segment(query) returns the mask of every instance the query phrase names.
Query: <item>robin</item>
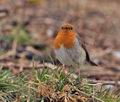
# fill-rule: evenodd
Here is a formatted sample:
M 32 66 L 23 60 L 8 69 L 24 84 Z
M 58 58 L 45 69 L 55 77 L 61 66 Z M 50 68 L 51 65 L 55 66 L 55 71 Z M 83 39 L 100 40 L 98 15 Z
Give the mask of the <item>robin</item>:
M 87 64 L 87 63 L 91 65 L 98 66 L 92 61 L 91 60 L 89 56 L 89 53 L 88 53 L 84 44 L 81 40 L 80 36 L 75 32 L 74 27 L 70 24 L 64 24 L 60 29 L 60 30 L 57 35 L 54 41 L 54 47 L 56 58 L 64 65 L 71 66 L 76 68 L 77 66 L 77 68 L 81 66 L 82 65 Z

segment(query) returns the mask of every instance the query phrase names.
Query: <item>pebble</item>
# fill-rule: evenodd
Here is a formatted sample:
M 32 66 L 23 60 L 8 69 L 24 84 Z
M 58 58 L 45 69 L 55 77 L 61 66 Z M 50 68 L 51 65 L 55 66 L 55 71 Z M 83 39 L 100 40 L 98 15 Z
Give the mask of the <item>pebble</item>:
M 120 51 L 114 51 L 113 53 L 113 57 L 114 56 L 120 59 Z

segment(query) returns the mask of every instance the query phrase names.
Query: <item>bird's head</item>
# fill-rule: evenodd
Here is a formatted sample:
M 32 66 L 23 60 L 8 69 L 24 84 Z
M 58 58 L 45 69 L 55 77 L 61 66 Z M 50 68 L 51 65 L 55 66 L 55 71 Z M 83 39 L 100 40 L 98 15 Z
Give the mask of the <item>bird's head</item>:
M 74 27 L 70 24 L 65 24 L 61 26 L 60 30 L 57 35 L 55 39 L 54 44 L 55 48 L 60 48 L 61 45 L 65 45 L 63 46 L 67 48 L 72 48 L 73 47 L 76 36 L 76 32 L 74 31 Z
M 66 33 L 73 32 L 74 30 L 74 29 L 73 25 L 69 24 L 63 24 L 60 29 L 61 32 Z

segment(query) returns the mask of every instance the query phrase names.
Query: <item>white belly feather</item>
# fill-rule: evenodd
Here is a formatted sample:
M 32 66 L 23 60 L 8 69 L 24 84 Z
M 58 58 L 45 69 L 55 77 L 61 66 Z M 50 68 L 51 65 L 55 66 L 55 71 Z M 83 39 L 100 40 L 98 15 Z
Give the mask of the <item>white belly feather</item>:
M 72 48 L 66 49 L 62 44 L 61 48 L 55 50 L 55 53 L 57 58 L 62 64 L 70 66 L 70 65 L 74 66 L 83 64 L 84 63 L 85 63 L 86 58 L 86 54 L 84 50 L 80 45 L 78 42 L 77 38 L 75 41 L 75 46 Z
M 60 49 L 55 50 L 55 53 L 57 58 L 61 63 L 65 65 L 69 65 L 69 66 L 73 64 L 73 62 L 70 57 L 65 50 L 65 49 L 62 45 Z

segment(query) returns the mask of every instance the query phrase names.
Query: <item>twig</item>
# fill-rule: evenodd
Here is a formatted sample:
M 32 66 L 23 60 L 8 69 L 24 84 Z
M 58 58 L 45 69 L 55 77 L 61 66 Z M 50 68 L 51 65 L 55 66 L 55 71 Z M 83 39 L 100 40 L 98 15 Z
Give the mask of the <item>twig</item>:
M 27 46 L 29 47 L 26 47 L 26 51 L 29 51 L 36 55 L 41 56 L 43 56 L 43 54 L 39 51 L 35 49 L 31 46 Z
M 80 94 L 89 98 L 95 99 L 93 100 L 96 102 L 105 102 L 103 101 L 98 98 L 94 96 L 92 96 L 89 94 L 79 90 L 76 88 L 75 89 L 76 91 L 80 93 Z
M 14 50 L 10 50 L 12 51 L 9 51 L 6 53 L 0 56 L 0 60 L 8 58 L 10 56 L 15 55 L 16 52 Z
M 90 80 L 88 81 L 92 84 L 96 84 L 100 83 L 102 85 L 115 85 L 113 86 L 117 85 L 120 85 L 120 81 L 110 81 L 98 80 Z
M 33 65 L 31 64 L 27 65 L 23 64 L 23 66 L 21 63 L 17 64 L 10 62 L 6 63 L 0 63 L 0 66 L 2 66 L 2 69 L 11 68 L 18 68 L 19 69 L 22 65 L 23 69 L 32 69 L 33 67 Z M 42 68 L 46 65 L 42 64 L 37 64 L 35 67 L 37 69 Z

